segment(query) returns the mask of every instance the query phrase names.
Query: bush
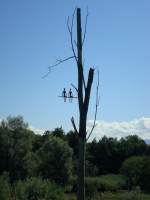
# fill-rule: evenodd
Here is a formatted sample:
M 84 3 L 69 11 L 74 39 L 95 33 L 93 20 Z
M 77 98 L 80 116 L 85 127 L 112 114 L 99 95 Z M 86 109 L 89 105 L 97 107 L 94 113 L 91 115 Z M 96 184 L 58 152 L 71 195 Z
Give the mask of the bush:
M 112 192 L 117 191 L 121 189 L 125 189 L 127 186 L 126 178 L 124 176 L 120 175 L 111 174 L 109 175 L 103 175 L 98 178 L 98 186 L 99 184 L 98 190 L 101 192 L 106 191 L 110 191 Z
M 143 198 L 146 196 L 144 196 L 140 193 L 137 191 L 131 191 L 129 192 L 119 192 L 115 193 L 111 192 L 106 192 L 101 195 L 102 196 L 97 195 L 97 198 L 93 199 L 94 200 L 109 200 L 107 199 L 112 200 L 144 200 L 142 199 L 147 200 L 150 198 Z
M 92 178 L 88 177 L 90 178 L 86 178 L 85 183 L 85 187 L 86 195 L 87 199 L 93 199 L 91 198 L 95 197 L 96 194 L 98 190 L 98 183 L 96 179 Z
M 60 187 L 55 184 L 50 182 L 51 181 L 45 180 L 40 179 L 42 178 L 31 178 L 24 181 L 18 181 L 15 186 L 15 192 L 17 199 L 18 200 L 61 200 L 59 199 L 63 200 L 65 199 L 63 191 Z
M 103 175 L 99 177 L 86 177 L 85 182 L 85 188 L 87 199 L 91 199 L 91 198 L 95 197 L 96 193 L 99 192 L 111 191 L 112 192 L 127 188 L 127 184 L 126 177 L 125 177 L 121 175 L 117 175 L 111 174 L 113 175 Z M 78 179 L 74 178 L 72 180 L 72 192 L 77 192 L 77 180 Z

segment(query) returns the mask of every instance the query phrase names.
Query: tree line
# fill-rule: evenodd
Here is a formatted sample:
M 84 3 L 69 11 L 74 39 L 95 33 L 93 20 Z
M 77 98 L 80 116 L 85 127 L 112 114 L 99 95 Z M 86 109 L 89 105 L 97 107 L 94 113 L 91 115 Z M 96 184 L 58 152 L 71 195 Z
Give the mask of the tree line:
M 12 184 L 19 180 L 25 180 L 31 177 L 39 177 L 45 180 L 50 180 L 63 187 L 68 184 L 68 183 L 72 177 L 76 177 L 77 173 L 78 143 L 78 138 L 76 133 L 72 131 L 65 133 L 62 128 L 57 128 L 52 131 L 46 131 L 41 135 L 36 134 L 30 130 L 27 123 L 26 124 L 21 116 L 9 117 L 1 122 L 0 127 L 0 176 L 5 173 L 8 173 L 10 181 Z M 147 179 L 146 187 L 148 187 L 150 176 L 149 170 L 150 158 L 149 160 L 150 152 L 150 145 L 146 144 L 145 141 L 136 135 L 131 135 L 124 138 L 118 139 L 105 136 L 99 140 L 95 140 L 87 143 L 86 160 L 86 177 L 96 177 L 107 174 L 117 174 L 121 173 L 128 177 L 129 187 L 140 182 L 142 174 L 145 174 L 143 180 Z M 147 171 L 142 171 L 142 169 L 147 169 Z

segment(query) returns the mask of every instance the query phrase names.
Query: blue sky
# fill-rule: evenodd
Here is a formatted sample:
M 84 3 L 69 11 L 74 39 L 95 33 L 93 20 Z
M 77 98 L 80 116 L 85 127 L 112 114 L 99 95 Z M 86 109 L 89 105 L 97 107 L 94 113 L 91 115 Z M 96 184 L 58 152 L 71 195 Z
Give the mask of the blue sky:
M 84 53 L 85 73 L 90 65 L 100 70 L 100 92 L 101 100 L 97 119 L 109 122 L 115 121 L 118 122 L 126 121 L 128 122 L 137 119 L 150 118 L 150 94 L 149 90 L 150 80 L 149 76 L 150 72 L 150 0 L 97 0 L 93 1 L 87 0 L 67 0 L 63 1 L 57 0 L 53 1 L 45 0 L 12 0 L 0 0 L 0 118 L 4 118 L 10 115 L 22 115 L 27 122 L 35 127 L 43 129 L 52 129 L 58 126 L 62 125 L 65 130 L 71 129 L 70 118 L 73 114 L 77 119 L 78 113 L 77 102 L 71 103 L 65 103 L 58 96 L 65 86 L 68 91 L 71 83 L 77 84 L 76 66 L 73 60 L 63 64 L 55 68 L 45 80 L 41 78 L 47 71 L 48 66 L 55 63 L 56 58 L 64 58 L 72 55 L 70 44 L 69 35 L 66 24 L 67 17 L 72 15 L 75 7 L 81 7 L 82 11 L 83 23 L 84 24 L 87 5 L 89 10 L 89 14 L 86 39 L 84 49 Z M 92 120 L 94 115 L 94 107 L 95 83 L 94 85 L 88 119 Z

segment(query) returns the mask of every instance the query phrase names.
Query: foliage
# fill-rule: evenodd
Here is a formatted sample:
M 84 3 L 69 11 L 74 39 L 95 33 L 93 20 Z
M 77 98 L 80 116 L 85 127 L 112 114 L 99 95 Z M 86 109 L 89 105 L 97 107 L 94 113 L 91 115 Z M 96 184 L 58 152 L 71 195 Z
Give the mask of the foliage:
M 134 191 L 126 192 L 116 192 L 118 193 L 107 192 L 100 195 L 98 193 L 95 199 L 91 199 L 94 200 L 109 200 L 107 199 L 114 200 L 149 200 L 150 196 L 142 193 L 141 192 L 137 190 L 132 190 Z
M 91 198 L 90 200 L 148 200 L 150 199 L 150 195 L 148 194 L 143 193 L 137 190 L 132 190 L 134 191 L 127 192 L 127 191 L 111 192 L 98 193 Z M 66 200 L 77 200 L 76 197 L 77 196 L 73 193 L 71 194 L 67 194 L 66 196 Z
M 4 174 L 0 176 L 0 200 L 9 200 L 11 195 L 10 190 L 9 177 L 7 173 L 5 172 L 6 173 L 2 173 Z
M 31 175 L 34 170 L 35 163 L 33 167 L 34 160 L 34 156 L 32 152 L 32 146 L 33 132 L 31 131 L 27 128 L 27 124 L 23 122 L 23 118 L 19 116 L 18 117 L 11 118 L 13 117 L 8 117 L 6 121 L 3 121 L 0 127 L 0 173 L 3 173 L 3 171 L 8 171 L 12 182 L 18 179 L 23 179 Z
M 130 135 L 132 136 L 128 136 L 125 138 L 120 138 L 122 139 L 118 140 L 115 138 L 108 138 L 105 136 L 97 142 L 98 141 L 94 140 L 90 143 L 87 144 L 87 160 L 94 166 L 98 169 L 96 176 L 97 175 L 112 173 L 118 173 L 119 170 L 123 162 L 123 161 L 132 156 L 137 156 L 146 155 L 148 146 L 146 144 L 142 139 L 135 135 Z M 92 173 L 88 175 L 92 176 Z
M 28 124 L 24 122 L 23 117 L 21 116 L 14 117 L 8 116 L 6 121 L 3 121 L 3 122 L 8 129 L 11 130 L 26 129 L 28 128 Z
M 78 152 L 78 136 L 75 132 L 71 131 L 69 132 L 68 132 L 66 136 L 66 140 L 71 148 L 73 149 L 74 154 L 74 158 L 77 158 Z
M 92 164 L 89 160 L 86 160 L 85 171 L 86 169 L 86 176 L 96 176 L 98 173 L 98 169 L 94 164 L 93 166 L 93 162 Z
M 120 170 L 120 172 L 128 177 L 128 185 L 129 189 L 131 189 L 133 185 L 134 186 L 139 185 L 140 183 L 140 178 L 143 172 L 143 165 L 146 158 L 145 156 L 133 156 L 135 157 L 131 157 L 124 161 Z
M 72 168 L 72 150 L 68 145 L 66 142 L 59 138 L 53 137 L 49 137 L 41 147 L 38 152 L 38 156 L 39 156 L 41 161 L 40 164 L 39 169 L 40 175 L 44 178 L 46 178 L 54 180 L 59 184 L 61 185 L 65 185 L 68 181 L 71 176 Z
M 10 183 L 13 183 L 18 180 L 24 180 L 33 176 L 37 177 L 40 176 L 44 179 L 49 179 L 56 182 L 61 185 L 69 184 L 68 182 L 72 175 L 76 177 L 77 171 L 78 143 L 78 136 L 72 130 L 67 134 L 65 134 L 62 128 L 57 128 L 52 131 L 47 131 L 42 135 L 38 135 L 28 129 L 28 125 L 20 115 L 16 117 L 9 117 L 1 122 L 0 127 L 0 175 L 2 175 L 5 171 L 9 173 Z M 135 135 L 120 139 L 103 137 L 98 141 L 94 140 L 91 142 L 87 143 L 86 162 L 86 176 L 90 177 L 92 178 L 87 178 L 86 188 L 88 188 L 89 193 L 95 190 L 95 185 L 99 184 L 99 191 L 106 190 L 114 191 L 118 190 L 118 186 L 111 180 L 115 180 L 115 178 L 110 178 L 110 175 L 103 178 L 102 174 L 118 173 L 121 167 L 121 173 L 128 177 L 129 189 L 133 185 L 139 185 L 144 191 L 149 191 L 150 185 L 149 181 L 150 179 L 150 160 L 150 146 L 146 144 L 142 139 Z M 75 183 L 71 183 L 67 190 L 72 187 L 75 192 Z M 99 178 L 95 178 L 96 175 Z M 98 180 L 95 184 L 96 179 Z
M 86 177 L 85 181 L 86 191 L 86 195 L 89 200 L 95 196 L 96 196 L 97 192 L 98 192 L 102 193 L 106 191 L 110 191 L 112 192 L 117 191 L 122 189 L 126 189 L 127 185 L 126 181 L 126 177 L 125 177 L 121 175 L 117 175 L 111 174 L 109 175 L 103 175 L 99 177 Z M 77 190 L 77 182 L 75 177 L 73 180 L 72 178 L 72 192 L 76 192 Z
M 64 129 L 63 131 L 62 127 L 58 128 L 55 128 L 53 132 L 52 130 L 52 134 L 51 132 L 52 136 L 58 137 L 62 139 L 64 139 L 65 135 L 64 134 Z
M 140 179 L 140 183 L 141 189 L 142 189 L 147 192 L 150 192 L 150 157 L 146 157 L 148 158 L 146 159 L 145 160 L 142 167 L 144 167 L 142 169 L 142 173 Z
M 121 138 L 120 142 L 120 146 L 121 154 L 123 153 L 125 157 L 125 159 L 128 157 L 132 156 L 136 155 L 134 156 L 138 156 L 145 155 L 146 154 L 147 146 L 144 140 L 143 140 L 136 135 L 130 135 L 125 138 Z
M 53 200 L 64 200 L 65 197 L 64 196 L 63 190 L 57 185 L 47 180 L 43 180 L 40 178 L 31 178 L 24 181 L 18 181 L 15 186 L 15 192 L 17 200 Z

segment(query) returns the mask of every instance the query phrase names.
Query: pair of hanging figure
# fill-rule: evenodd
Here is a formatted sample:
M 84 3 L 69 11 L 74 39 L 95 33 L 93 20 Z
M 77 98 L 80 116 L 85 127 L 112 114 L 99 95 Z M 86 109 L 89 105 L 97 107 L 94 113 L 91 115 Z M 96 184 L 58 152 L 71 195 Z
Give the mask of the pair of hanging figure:
M 72 102 L 73 96 L 73 94 L 71 88 L 70 89 L 68 93 L 68 97 L 67 95 L 67 91 L 66 93 L 65 87 L 62 93 L 62 97 L 64 98 L 64 102 L 66 102 L 66 99 L 69 98 L 69 102 Z

